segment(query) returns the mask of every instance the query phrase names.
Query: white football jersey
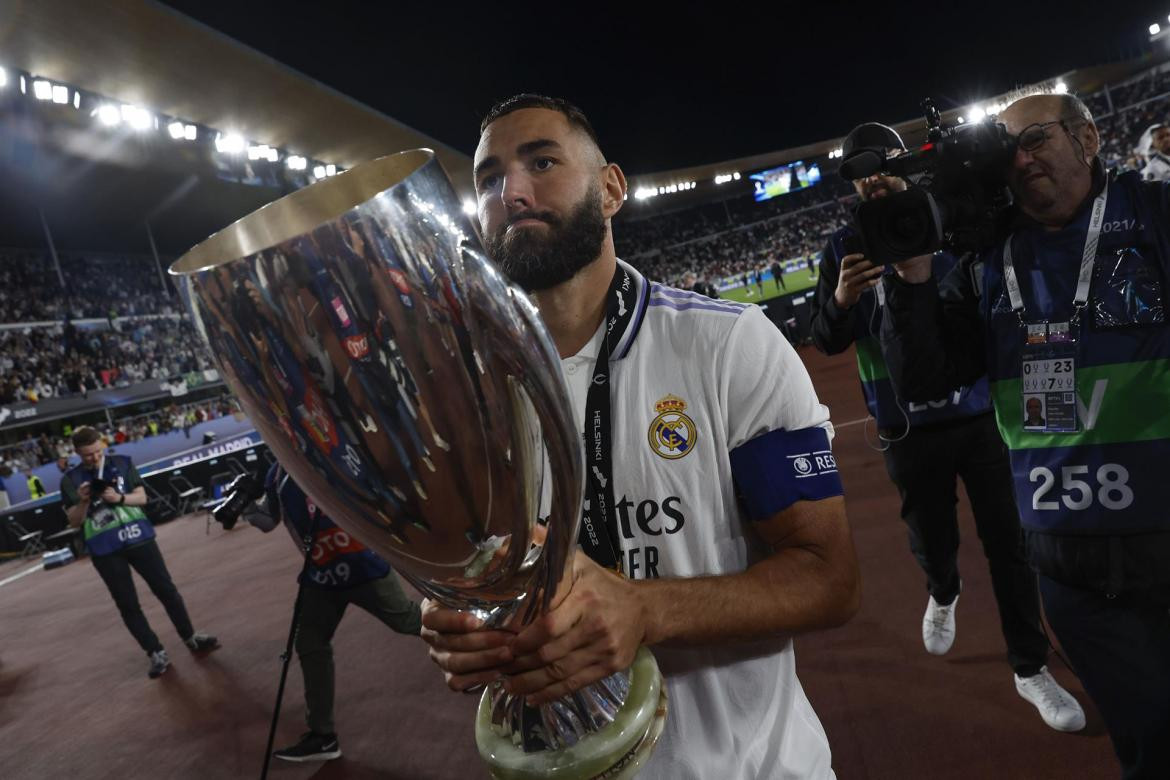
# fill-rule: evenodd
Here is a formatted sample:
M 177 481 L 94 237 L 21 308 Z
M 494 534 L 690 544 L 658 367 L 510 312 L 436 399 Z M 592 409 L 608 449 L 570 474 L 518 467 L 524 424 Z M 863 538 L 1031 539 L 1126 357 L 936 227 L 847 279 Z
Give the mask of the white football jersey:
M 831 432 L 827 408 L 819 403 L 806 369 L 790 345 L 757 306 L 718 300 L 652 283 L 623 263 L 636 279 L 636 312 L 610 359 L 614 490 L 624 573 L 635 579 L 731 574 L 743 571 L 769 552 L 751 528 L 752 492 L 776 492 L 782 482 L 791 500 L 822 497 L 840 493 L 840 483 L 827 442 Z M 652 647 L 665 678 L 669 697 L 667 728 L 639 779 L 684 780 L 757 780 L 763 778 L 833 778 L 827 737 L 797 679 L 791 639 L 683 648 Z M 602 338 L 601 327 L 591 342 L 561 363 L 577 415 L 578 430 L 583 429 L 587 393 Z M 768 484 L 752 488 L 733 464 L 733 452 L 752 439 L 756 449 L 751 465 Z M 775 441 L 809 428 L 823 444 L 802 450 L 799 444 L 783 452 Z M 771 512 L 767 499 L 756 495 L 757 517 Z

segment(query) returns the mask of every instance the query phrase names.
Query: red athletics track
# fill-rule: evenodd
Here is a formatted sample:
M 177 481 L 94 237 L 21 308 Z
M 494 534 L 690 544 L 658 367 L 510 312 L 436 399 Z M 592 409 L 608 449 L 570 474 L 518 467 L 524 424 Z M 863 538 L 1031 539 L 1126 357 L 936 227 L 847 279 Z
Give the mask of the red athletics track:
M 147 615 L 172 657 L 174 666 L 159 681 L 146 678 L 147 661 L 125 630 L 105 589 L 87 560 L 50 572 L 38 571 L 0 587 L 0 777 L 24 779 L 258 778 L 299 563 L 287 533 L 262 534 L 249 527 L 204 536 L 204 518 L 194 515 L 159 527 L 159 542 L 197 627 L 220 635 L 224 647 L 204 659 L 193 658 L 180 644 L 161 607 L 140 583 L 139 591 Z M 808 348 L 801 353 L 839 428 L 834 445 L 847 488 L 847 504 L 862 567 L 864 596 L 860 614 L 842 629 L 797 640 L 799 675 L 829 735 L 839 778 L 962 779 L 1112 778 L 1119 774 L 1099 717 L 1087 703 L 1075 678 L 1054 658 L 1055 673 L 1086 705 L 1090 726 L 1081 734 L 1067 735 L 1048 730 L 1032 707 L 1016 695 L 1004 652 L 987 572 L 965 501 L 962 505 L 964 590 L 955 646 L 945 658 L 929 657 L 921 646 L 920 623 L 927 593 L 906 544 L 895 495 L 879 455 L 865 445 L 862 424 L 844 424 L 865 417 L 851 354 L 829 360 Z M 324 765 L 274 764 L 271 776 L 277 780 L 386 778 L 413 780 L 484 777 L 471 737 L 475 699 L 448 692 L 418 641 L 401 637 L 355 608 L 345 619 L 334 642 L 337 667 L 337 723 L 345 757 Z M 290 743 L 302 732 L 302 686 L 293 661 L 277 744 Z M 26 568 L 12 562 L 0 567 L 0 581 Z

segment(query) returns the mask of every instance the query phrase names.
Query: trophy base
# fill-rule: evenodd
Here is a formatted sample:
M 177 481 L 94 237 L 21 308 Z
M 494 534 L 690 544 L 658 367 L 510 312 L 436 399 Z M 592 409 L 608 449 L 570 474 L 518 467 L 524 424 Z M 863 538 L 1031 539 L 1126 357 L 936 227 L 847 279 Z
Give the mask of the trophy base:
M 491 724 L 490 691 L 485 691 L 481 700 L 475 726 L 477 747 L 494 780 L 624 780 L 632 778 L 649 757 L 665 725 L 667 702 L 666 690 L 651 651 L 641 647 L 630 669 L 630 688 L 625 702 L 612 723 L 601 731 L 588 735 L 572 747 L 526 753 L 508 737 L 496 733 Z

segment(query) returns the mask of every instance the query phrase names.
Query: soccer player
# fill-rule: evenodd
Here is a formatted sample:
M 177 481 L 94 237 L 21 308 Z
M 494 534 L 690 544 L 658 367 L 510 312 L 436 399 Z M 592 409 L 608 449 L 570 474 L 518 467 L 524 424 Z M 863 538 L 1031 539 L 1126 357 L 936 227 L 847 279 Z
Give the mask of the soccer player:
M 518 633 L 478 629 L 472 616 L 425 603 L 422 632 L 451 689 L 462 690 L 505 676 L 508 690 L 538 703 L 550 701 L 629 666 L 640 644 L 653 645 L 671 700 L 665 733 L 639 778 L 682 780 L 779 777 L 832 778 L 828 741 L 796 677 L 792 635 L 843 624 L 859 607 L 859 578 L 830 440 L 828 409 L 819 403 L 807 373 L 795 353 L 759 308 L 710 299 L 650 282 L 615 256 L 610 221 L 622 205 L 627 185 L 620 167 L 605 160 L 591 126 L 580 110 L 559 99 L 522 94 L 493 107 L 482 124 L 474 171 L 480 224 L 490 253 L 512 280 L 531 292 L 558 348 L 578 427 L 597 419 L 602 460 L 590 460 L 587 505 L 611 507 L 606 517 L 596 517 L 596 545 L 585 535 L 572 567 L 571 589 L 557 607 Z

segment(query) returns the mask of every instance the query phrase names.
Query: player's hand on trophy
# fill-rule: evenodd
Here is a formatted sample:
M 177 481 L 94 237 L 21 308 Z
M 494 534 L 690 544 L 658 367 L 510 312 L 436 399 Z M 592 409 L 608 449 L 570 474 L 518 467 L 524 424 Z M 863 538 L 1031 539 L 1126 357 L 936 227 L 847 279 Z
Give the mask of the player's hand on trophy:
M 515 658 L 507 644 L 515 635 L 509 631 L 482 629 L 483 621 L 468 612 L 447 608 L 429 598 L 422 602 L 422 622 L 421 637 L 430 646 L 429 657 L 442 669 L 448 686 L 454 691 L 467 691 L 502 677 L 503 667 Z
M 554 700 L 631 666 L 638 648 L 645 642 L 648 622 L 647 611 L 636 583 L 598 565 L 578 550 L 572 568 L 572 587 L 560 603 L 514 637 L 510 647 L 517 660 L 507 667 L 506 691 L 518 695 L 525 695 L 529 704 L 538 705 Z

